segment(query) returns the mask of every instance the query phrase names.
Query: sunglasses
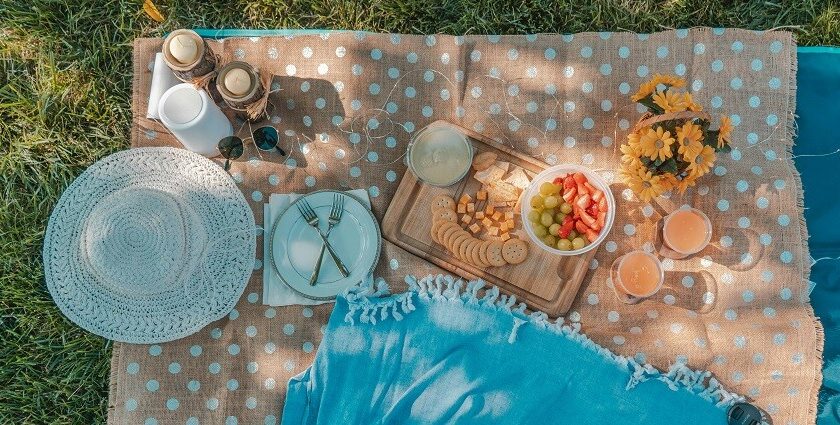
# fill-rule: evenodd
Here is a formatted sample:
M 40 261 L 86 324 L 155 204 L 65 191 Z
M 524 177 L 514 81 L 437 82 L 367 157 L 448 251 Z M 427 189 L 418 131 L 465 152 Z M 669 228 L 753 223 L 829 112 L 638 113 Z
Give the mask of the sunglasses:
M 283 156 L 288 155 L 283 149 L 277 146 L 279 139 L 278 131 L 274 127 L 268 126 L 264 126 L 253 131 L 252 137 L 257 148 L 263 151 L 277 150 Z M 240 158 L 244 152 L 244 147 L 243 140 L 236 136 L 229 136 L 220 140 L 217 146 L 220 153 L 226 160 L 224 166 L 226 172 L 230 167 L 230 161 Z

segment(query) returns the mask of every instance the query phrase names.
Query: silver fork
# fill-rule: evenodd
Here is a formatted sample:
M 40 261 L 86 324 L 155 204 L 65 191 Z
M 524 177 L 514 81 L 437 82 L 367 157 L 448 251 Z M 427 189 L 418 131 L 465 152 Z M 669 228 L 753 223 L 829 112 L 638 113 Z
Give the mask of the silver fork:
M 340 222 L 343 213 L 344 197 L 336 193 L 334 196 L 333 202 L 328 220 L 329 224 L 328 228 L 325 234 L 326 238 L 328 239 L 333 227 Z M 321 247 L 314 270 L 309 282 L 310 286 L 314 286 L 317 282 L 323 260 L 326 243 Z
M 343 263 L 334 251 L 330 243 L 318 227 L 319 220 L 315 212 L 304 198 L 297 202 L 298 210 L 309 225 L 314 228 L 324 243 L 324 245 L 335 263 L 341 274 L 345 277 L 349 276 L 349 273 Z

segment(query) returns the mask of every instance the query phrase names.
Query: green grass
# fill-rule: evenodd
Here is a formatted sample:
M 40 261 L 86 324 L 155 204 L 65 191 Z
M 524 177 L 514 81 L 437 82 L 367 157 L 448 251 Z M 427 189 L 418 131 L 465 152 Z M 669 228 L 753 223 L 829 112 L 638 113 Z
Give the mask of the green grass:
M 505 33 L 574 32 L 600 30 L 650 32 L 662 29 L 703 25 L 757 29 L 791 27 L 802 45 L 840 44 L 840 4 L 832 1 L 750 1 L 688 0 L 656 1 L 614 0 L 517 1 L 483 0 L 343 0 L 175 1 L 159 0 L 159 7 L 169 19 L 161 26 L 149 20 L 140 9 L 141 0 L 0 0 L 0 192 L 0 416 L 0 423 L 94 423 L 105 422 L 110 344 L 75 327 L 61 316 L 45 289 L 40 253 L 44 229 L 52 206 L 65 188 L 86 166 L 111 152 L 126 148 L 129 142 L 132 39 L 141 36 L 156 36 L 179 27 L 328 28 L 413 33 Z

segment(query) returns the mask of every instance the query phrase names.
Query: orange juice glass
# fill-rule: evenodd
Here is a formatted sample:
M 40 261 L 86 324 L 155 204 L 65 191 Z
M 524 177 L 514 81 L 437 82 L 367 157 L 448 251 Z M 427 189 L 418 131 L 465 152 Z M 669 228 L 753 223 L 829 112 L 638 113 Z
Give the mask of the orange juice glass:
M 664 270 L 658 258 L 648 252 L 637 250 L 628 253 L 617 259 L 611 268 L 611 275 L 615 291 L 623 302 L 634 303 L 654 295 L 660 290 L 664 280 Z
M 687 255 L 694 254 L 704 249 L 710 241 L 712 236 L 712 227 L 709 218 L 700 210 L 693 208 L 682 208 L 673 212 L 665 217 L 662 232 L 663 240 L 665 245 L 672 250 L 680 254 Z

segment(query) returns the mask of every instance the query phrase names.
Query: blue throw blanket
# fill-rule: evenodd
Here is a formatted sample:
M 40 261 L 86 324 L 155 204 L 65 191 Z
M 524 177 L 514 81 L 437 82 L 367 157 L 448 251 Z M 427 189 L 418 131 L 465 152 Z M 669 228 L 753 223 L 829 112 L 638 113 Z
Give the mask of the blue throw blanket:
M 313 365 L 289 382 L 282 424 L 619 424 L 726 424 L 726 408 L 742 398 L 728 392 L 707 372 L 694 371 L 681 364 L 674 364 L 667 373 L 610 352 L 579 333 L 579 326 L 548 321 L 544 313 L 525 314 L 525 306 L 491 286 L 479 297 L 483 281 L 464 282 L 445 275 L 420 279 L 408 276 L 409 292 L 390 296 L 386 284 L 380 280 L 375 287 L 357 287 L 338 299 Z

